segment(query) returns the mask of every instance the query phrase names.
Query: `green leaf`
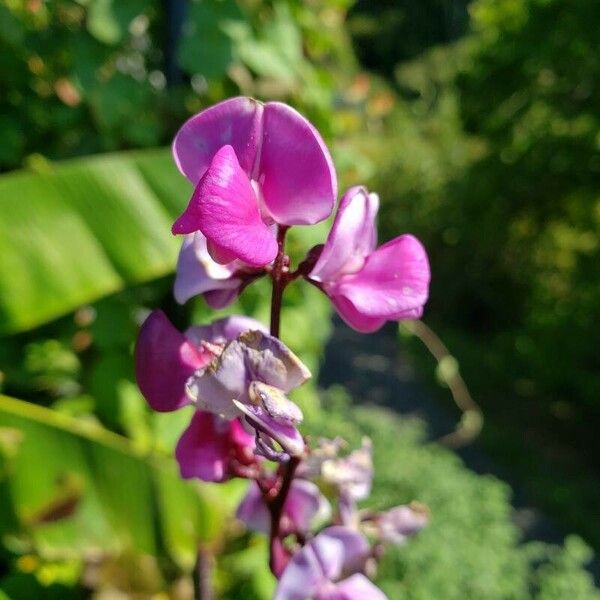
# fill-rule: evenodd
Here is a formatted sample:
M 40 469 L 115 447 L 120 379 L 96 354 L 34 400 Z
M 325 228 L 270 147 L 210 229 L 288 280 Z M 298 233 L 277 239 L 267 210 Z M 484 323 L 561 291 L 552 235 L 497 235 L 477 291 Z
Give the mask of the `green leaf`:
M 0 395 L 0 431 L 20 433 L 15 450 L 1 454 L 3 468 L 0 474 L 0 504 L 4 514 L 14 516 L 5 526 L 15 529 L 9 533 L 25 539 L 43 558 L 54 560 L 80 557 L 96 549 L 113 554 L 125 552 L 159 554 L 158 546 L 162 539 L 168 553 L 183 569 L 192 569 L 198 543 L 214 543 L 224 535 L 226 518 L 243 491 L 243 487 L 232 483 L 222 486 L 183 482 L 179 477 L 173 461 L 143 452 L 125 438 L 113 433 L 94 422 L 79 419 L 29 403 Z
M 174 269 L 179 241 L 170 234 L 170 226 L 175 216 L 183 209 L 190 193 L 189 184 L 177 171 L 167 150 L 112 154 L 49 165 L 42 161 L 37 173 L 22 171 L 0 176 L 0 335 L 29 329 L 69 312 L 78 307 L 132 284 L 149 280 L 168 273 Z
M 261 29 L 259 36 L 252 36 L 247 28 L 245 34 L 239 41 L 237 51 L 241 60 L 257 74 L 266 77 L 271 77 L 285 81 L 293 80 L 301 74 L 306 65 L 303 55 L 301 33 L 291 14 L 287 4 L 275 4 L 273 18 Z
M 182 69 L 190 75 L 200 74 L 209 79 L 219 79 L 224 76 L 232 61 L 232 41 L 227 31 L 231 24 L 242 20 L 242 14 L 235 0 L 214 0 L 191 4 L 188 19 L 183 30 L 183 34 L 178 46 L 178 62 Z
M 131 21 L 144 10 L 146 3 L 142 0 L 129 0 L 126 2 L 115 0 L 93 0 L 88 10 L 87 28 L 91 35 L 101 42 L 112 45 L 119 43 L 123 38 Z

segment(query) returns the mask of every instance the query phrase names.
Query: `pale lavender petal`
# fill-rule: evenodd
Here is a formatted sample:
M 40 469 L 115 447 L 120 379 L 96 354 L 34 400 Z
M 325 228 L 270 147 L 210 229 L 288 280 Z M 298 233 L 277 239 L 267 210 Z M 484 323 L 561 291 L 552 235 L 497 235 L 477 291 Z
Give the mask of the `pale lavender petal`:
M 365 437 L 362 441 L 362 446 L 345 457 L 341 458 L 337 458 L 325 461 L 322 466 L 322 476 L 325 481 L 336 486 L 354 500 L 364 500 L 370 493 L 373 477 L 372 444 L 370 439 Z
M 331 214 L 337 194 L 337 183 L 335 169 L 329 152 L 317 130 L 299 113 L 287 105 L 277 102 L 270 102 L 264 106 L 263 138 L 257 182 L 261 184 L 265 205 L 277 223 L 289 225 L 300 224 L 313 224 L 325 219 Z
M 251 530 L 268 534 L 269 533 L 271 520 L 270 514 L 259 487 L 256 482 L 251 482 L 246 494 L 239 506 L 236 513 L 236 517 L 243 522 Z
M 318 557 L 325 576 L 332 581 L 337 581 L 343 573 L 352 573 L 363 569 L 370 552 L 370 545 L 364 536 L 356 531 L 342 526 L 332 526 L 321 531 L 310 543 Z
M 294 555 L 281 576 L 275 595 L 275 600 L 302 600 L 320 598 L 329 598 L 324 594 L 331 593 L 336 587 L 331 583 L 338 581 L 344 573 L 353 573 L 363 569 L 370 552 L 370 547 L 366 539 L 356 531 L 338 526 L 334 526 L 323 530 Z
M 274 596 L 274 600 L 304 600 L 314 598 L 322 586 L 327 584 L 327 580 L 323 572 L 319 559 L 315 553 L 310 542 L 295 553 L 283 572 L 280 579 Z
M 243 413 L 250 425 L 276 442 L 283 448 L 284 452 L 292 456 L 300 456 L 304 450 L 304 442 L 300 433 L 294 425 L 279 422 L 269 415 L 262 407 L 245 404 L 233 399 L 233 403 L 238 410 Z
M 299 479 L 293 479 L 283 510 L 284 519 L 288 521 L 292 531 L 307 534 L 316 518 L 326 518 L 330 512 L 330 505 L 314 483 Z M 252 483 L 237 510 L 236 516 L 251 530 L 269 534 L 271 520 L 270 514 L 258 484 Z
M 301 409 L 293 402 L 286 397 L 282 390 L 270 385 L 257 381 L 252 381 L 249 386 L 248 391 L 249 399 L 252 404 L 264 408 L 271 418 L 279 423 L 295 425 L 299 423 L 303 420 L 303 415 Z
M 429 520 L 429 510 L 424 506 L 413 502 L 411 505 L 398 506 L 379 514 L 375 521 L 381 541 L 396 544 L 402 544 L 411 536 L 415 534 L 426 526 Z
M 402 318 L 407 314 L 412 314 L 423 306 L 427 300 L 430 277 L 429 264 L 425 250 L 420 242 L 411 235 L 403 235 L 380 247 L 368 257 L 363 268 L 356 274 L 345 276 L 330 293 L 334 297 L 341 296 L 350 302 L 359 313 L 367 317 L 392 319 Z
M 311 279 L 321 282 L 335 281 L 345 274 L 353 273 L 361 269 L 367 256 L 375 249 L 377 238 L 377 234 L 375 221 L 379 205 L 379 200 L 376 194 L 369 194 L 365 187 L 357 186 L 348 190 L 342 198 L 331 229 L 319 258 L 309 276 Z
M 331 510 L 330 504 L 313 482 L 301 479 L 294 479 L 291 485 L 290 491 L 284 506 L 284 514 L 291 522 L 296 532 L 306 533 L 309 531 L 316 520 L 323 520 L 329 517 Z
M 325 462 L 336 458 L 341 450 L 347 446 L 347 442 L 339 437 L 333 439 L 323 438 L 319 438 L 316 445 L 312 445 L 311 450 L 307 457 L 298 466 L 296 472 L 297 477 L 316 480 L 321 478 L 322 468 Z
M 252 379 L 259 380 L 287 392 L 301 385 L 311 377 L 310 371 L 294 353 L 278 338 L 256 331 L 251 331 L 240 336 L 240 340 L 250 349 L 256 351 L 254 355 L 250 354 L 253 364 L 251 366 L 255 373 Z
M 140 389 L 149 404 L 154 410 L 162 412 L 175 410 L 191 402 L 185 393 L 186 381 L 196 370 L 205 366 L 213 357 L 212 353 L 195 348 L 180 332 L 176 330 L 162 311 L 156 309 L 143 323 L 136 343 L 135 358 L 136 378 Z
M 209 291 L 226 290 L 230 292 L 239 289 L 242 284 L 240 279 L 232 277 L 233 270 L 229 266 L 221 265 L 213 261 L 206 250 L 205 238 L 200 234 L 189 235 L 185 238 L 178 258 L 176 276 L 174 286 L 174 297 L 179 304 L 183 304 L 192 297 Z M 208 266 L 209 260 L 212 265 Z
M 201 231 L 207 239 L 209 252 L 213 249 L 211 256 L 218 262 L 225 263 L 237 258 L 253 266 L 264 266 L 275 258 L 278 250 L 277 241 L 261 217 L 257 199 L 248 177 L 240 166 L 234 150 L 231 146 L 225 145 L 216 153 L 208 169 L 198 184 L 186 209 L 173 226 L 173 234 Z
M 186 337 L 199 347 L 201 341 L 206 341 L 219 344 L 226 343 L 235 339 L 244 332 L 253 330 L 262 332 L 268 335 L 268 328 L 256 319 L 242 315 L 233 315 L 215 321 L 208 325 L 196 325 L 189 328 L 185 333 Z
M 324 593 L 318 594 L 314 600 L 387 600 L 387 596 L 364 575 L 360 573 L 356 573 L 340 582 L 332 588 Z
M 208 306 L 214 309 L 221 309 L 233 303 L 239 295 L 241 291 L 241 287 L 230 290 L 212 290 L 204 293 L 203 296 Z
M 239 398 L 247 399 L 247 374 L 245 362 L 245 351 L 243 345 L 236 340 L 228 344 L 215 362 L 191 376 L 186 385 L 186 392 L 191 399 L 195 401 L 200 409 L 231 419 L 239 414 L 239 413 L 232 401 Z
M 254 171 L 258 148 L 262 142 L 262 122 L 263 104 L 251 98 L 237 97 L 217 104 L 192 117 L 181 128 L 173 141 L 173 152 L 176 164 L 181 172 L 195 185 L 200 181 L 218 150 L 226 145 L 232 146 L 243 170 L 249 175 Z

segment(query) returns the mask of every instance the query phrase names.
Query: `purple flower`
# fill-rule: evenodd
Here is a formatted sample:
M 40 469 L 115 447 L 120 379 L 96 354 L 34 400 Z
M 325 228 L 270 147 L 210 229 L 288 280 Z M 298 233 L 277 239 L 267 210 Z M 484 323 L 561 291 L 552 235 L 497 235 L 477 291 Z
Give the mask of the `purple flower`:
M 310 376 L 308 369 L 279 339 L 259 331 L 248 331 L 227 344 L 218 358 L 199 370 L 187 381 L 186 392 L 199 408 L 228 419 L 242 416 L 257 432 L 258 451 L 272 460 L 286 460 L 288 455 L 300 455 L 304 449 L 304 443 L 296 426 L 303 418 L 299 408 L 287 398 L 286 393 L 305 382 Z M 277 442 L 283 449 L 283 453 L 279 452 L 272 442 Z
M 214 261 L 208 252 L 206 239 L 200 232 L 185 236 L 179 255 L 174 288 L 174 295 L 177 302 L 183 304 L 192 297 L 202 294 L 208 305 L 215 309 L 223 308 L 233 302 L 245 287 L 259 276 L 264 271 L 251 267 L 238 259 L 226 264 L 220 264 Z
M 185 335 L 176 330 L 162 311 L 158 310 L 151 313 L 142 325 L 136 345 L 135 354 L 136 376 L 139 388 L 149 404 L 155 411 L 166 412 L 176 410 L 191 402 L 185 391 L 187 382 L 197 369 L 204 368 L 220 354 L 226 341 L 249 329 L 264 330 L 264 326 L 256 321 L 247 317 L 230 317 L 216 321 L 208 326 L 198 326 L 190 328 Z M 198 477 L 206 481 L 223 481 L 232 475 L 231 469 L 234 464 L 248 465 L 253 460 L 254 438 L 243 429 L 240 420 L 227 421 L 218 416 L 201 411 L 196 411 L 189 426 L 180 438 L 176 451 L 176 457 L 183 477 Z
M 329 503 L 314 483 L 301 479 L 294 479 L 283 507 L 280 530 L 286 534 L 294 533 L 307 534 L 315 522 L 322 521 L 329 517 L 331 510 Z M 237 517 L 246 524 L 249 529 L 260 532 L 269 533 L 271 524 L 271 516 L 258 484 L 251 483 L 247 493 L 237 510 Z
M 342 494 L 355 501 L 363 500 L 369 496 L 373 477 L 372 444 L 370 439 L 365 437 L 360 448 L 351 452 L 348 456 L 324 461 L 321 470 L 321 476 L 326 482 L 336 486 Z
M 330 155 L 321 137 L 312 125 L 291 107 L 277 102 L 261 103 L 250 98 L 238 97 L 220 103 L 194 116 L 183 125 L 173 143 L 174 156 L 179 169 L 196 187 L 188 206 L 173 226 L 173 234 L 185 234 L 200 231 L 206 236 L 208 251 L 216 262 L 226 264 L 238 259 L 253 267 L 262 267 L 274 259 L 278 250 L 273 225 L 314 224 L 328 217 L 332 210 L 337 192 L 336 175 Z
M 379 538 L 379 541 L 398 545 L 404 544 L 408 538 L 416 534 L 428 524 L 429 518 L 429 511 L 427 507 L 416 502 L 407 505 L 397 506 L 387 511 L 375 514 L 364 522 L 365 530 Z
M 185 395 L 185 385 L 190 375 L 198 369 L 207 366 L 215 356 L 211 349 L 192 342 L 172 326 L 165 314 L 160 309 L 151 313 L 141 327 L 136 344 L 135 353 L 136 376 L 139 388 L 150 406 L 157 412 L 170 412 L 190 403 L 190 399 Z
M 322 286 L 323 290 L 328 294 L 341 317 L 353 328 L 362 332 L 371 332 L 377 330 L 388 320 L 417 319 L 422 315 L 424 305 L 427 299 L 430 276 L 429 264 L 425 250 L 419 241 L 411 235 L 399 236 L 376 249 L 377 239 L 375 221 L 379 203 L 377 195 L 371 194 L 363 187 L 353 187 L 346 192 L 341 201 L 330 232 L 319 258 L 308 277 Z
M 204 481 L 213 482 L 222 482 L 237 474 L 239 470 L 234 470 L 234 465 L 248 466 L 254 462 L 254 437 L 245 431 L 239 419 L 228 421 L 218 416 L 197 409 L 189 425 L 182 435 L 176 447 L 175 456 L 180 466 L 180 473 L 183 478 L 198 478 Z
M 362 573 L 371 550 L 366 539 L 356 531 L 342 527 L 334 526 L 323 530 L 292 557 L 281 577 L 273 600 L 386 600 L 386 596 Z
M 346 456 L 338 457 L 339 451 L 347 444 L 342 440 L 338 438 L 334 440 L 323 439 L 319 441 L 319 445 L 311 451 L 310 455 L 301 463 L 297 471 L 297 476 L 321 481 L 329 485 L 336 487 L 341 494 L 354 501 L 362 500 L 368 497 L 371 489 L 373 475 L 372 446 L 370 438 L 364 437 L 360 448 L 353 451 Z

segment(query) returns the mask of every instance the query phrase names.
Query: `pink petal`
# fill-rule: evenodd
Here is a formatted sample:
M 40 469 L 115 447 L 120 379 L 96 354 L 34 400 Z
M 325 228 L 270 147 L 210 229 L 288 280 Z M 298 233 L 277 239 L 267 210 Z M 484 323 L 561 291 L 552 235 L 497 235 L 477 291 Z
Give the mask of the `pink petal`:
M 240 423 L 236 420 L 229 422 L 215 415 L 201 411 L 196 411 L 188 427 L 181 436 L 175 451 L 175 455 L 180 467 L 181 477 L 186 478 L 198 478 L 204 481 L 213 482 L 220 482 L 229 478 L 229 461 L 235 454 L 238 447 L 254 446 L 253 438 L 243 431 Z
M 205 481 L 223 481 L 226 476 L 227 446 L 226 441 L 228 422 L 208 413 L 201 411 L 196 411 L 188 427 L 181 436 L 175 451 L 175 455 L 180 467 L 181 477 L 186 478 L 199 478 Z
M 343 275 L 352 273 L 361 269 L 365 258 L 376 248 L 377 234 L 375 221 L 379 206 L 379 200 L 376 194 L 369 194 L 365 187 L 357 186 L 348 190 L 342 198 L 331 229 L 317 263 L 310 274 L 310 278 L 322 282 L 335 281 Z
M 136 343 L 135 358 L 136 378 L 140 389 L 149 404 L 154 410 L 162 412 L 172 411 L 190 403 L 185 393 L 186 381 L 195 371 L 209 363 L 213 356 L 210 352 L 203 352 L 194 347 L 181 333 L 174 328 L 162 311 L 156 309 L 143 323 Z
M 209 254 L 213 260 L 217 263 L 221 265 L 226 265 L 236 260 L 237 258 L 236 254 L 230 250 L 213 241 L 207 240 L 207 249 Z
M 352 328 L 362 333 L 370 333 L 375 331 L 382 327 L 386 322 L 386 318 L 378 318 L 366 316 L 359 312 L 357 310 L 352 303 L 342 296 L 332 296 L 331 300 L 341 318 Z
M 243 170 L 249 175 L 253 172 L 258 149 L 262 141 L 262 122 L 263 104 L 251 98 L 236 97 L 217 104 L 192 117 L 181 128 L 173 141 L 173 154 L 178 168 L 194 185 L 198 183 L 209 167 L 217 151 L 225 145 L 232 146 Z
M 240 166 L 234 150 L 231 146 L 223 146 L 215 155 L 208 169 L 196 188 L 188 206 L 173 226 L 173 233 L 190 233 L 200 230 L 207 238 L 209 253 L 211 248 L 215 254 L 211 254 L 215 260 L 225 263 L 237 258 L 253 266 L 263 266 L 275 259 L 278 249 L 276 239 L 262 220 L 256 196 L 248 178 Z
M 311 224 L 322 220 L 330 214 L 337 194 L 336 174 L 330 155 L 319 133 L 304 117 L 288 106 L 275 102 L 263 104 L 249 98 L 238 97 L 225 101 L 205 110 L 187 121 L 177 134 L 173 144 L 174 158 L 181 172 L 196 185 L 203 177 L 217 151 L 224 145 L 231 145 L 245 173 L 263 187 L 265 205 L 276 221 L 282 224 Z
M 337 193 L 337 183 L 335 169 L 329 152 L 317 130 L 299 113 L 287 105 L 277 102 L 270 102 L 264 106 L 263 139 L 258 176 L 257 180 L 262 188 L 265 205 L 277 223 L 289 225 L 300 224 L 314 224 L 327 218 L 331 214 Z
M 336 299 L 340 297 L 350 302 L 359 314 L 366 317 L 390 320 L 394 319 L 411 318 L 420 311 L 427 300 L 430 277 L 429 264 L 425 250 L 420 242 L 411 235 L 403 235 L 387 243 L 379 248 L 368 257 L 363 268 L 355 274 L 346 276 L 330 291 L 330 295 Z

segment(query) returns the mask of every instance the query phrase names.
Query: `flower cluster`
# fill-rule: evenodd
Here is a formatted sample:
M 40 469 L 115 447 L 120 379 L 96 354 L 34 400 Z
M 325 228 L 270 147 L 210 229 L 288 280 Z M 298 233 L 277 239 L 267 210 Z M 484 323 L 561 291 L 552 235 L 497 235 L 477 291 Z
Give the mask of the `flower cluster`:
M 270 566 L 278 581 L 276 600 L 385 598 L 368 578 L 386 543 L 400 544 L 427 524 L 427 509 L 415 503 L 379 512 L 359 509 L 359 503 L 369 497 L 373 475 L 371 440 L 364 439 L 361 447 L 348 453 L 343 439 L 321 440 L 312 447 L 299 431 L 303 412 L 288 396 L 311 376 L 306 366 L 279 338 L 279 318 L 284 287 L 301 277 L 327 294 L 340 316 L 354 329 L 370 333 L 389 320 L 420 318 L 427 297 L 430 274 L 426 253 L 419 241 L 406 234 L 377 247 L 376 220 L 379 198 L 361 186 L 350 188 L 342 197 L 325 243 L 312 248 L 294 271 L 285 252 L 285 235 L 290 226 L 314 224 L 330 216 L 337 198 L 336 172 L 327 148 L 315 128 L 291 107 L 275 102 L 263 104 L 248 98 L 234 98 L 212 107 L 190 119 L 177 134 L 172 147 L 178 168 L 195 186 L 189 205 L 173 225 L 173 233 L 185 235 L 178 261 L 174 295 L 180 304 L 200 294 L 213 309 L 229 305 L 253 280 L 266 275 L 273 279 L 271 330 L 249 317 L 234 316 L 179 332 L 161 311 L 153 311 L 141 328 L 135 352 L 137 383 L 153 410 L 172 411 L 192 403 L 196 409 L 174 452 L 183 477 L 218 483 L 236 476 L 252 480 L 236 515 L 248 528 L 270 536 Z

